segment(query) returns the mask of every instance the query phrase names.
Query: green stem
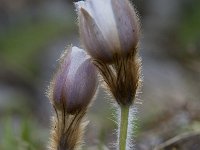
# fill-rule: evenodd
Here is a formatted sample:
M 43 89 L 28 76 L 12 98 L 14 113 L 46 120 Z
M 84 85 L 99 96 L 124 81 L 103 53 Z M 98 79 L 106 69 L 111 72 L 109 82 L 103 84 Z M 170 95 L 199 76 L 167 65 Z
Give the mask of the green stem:
M 119 134 L 120 132 L 119 139 L 119 150 L 126 150 L 127 133 L 128 127 L 129 110 L 129 106 L 121 106 L 121 116 L 120 125 L 120 129 Z

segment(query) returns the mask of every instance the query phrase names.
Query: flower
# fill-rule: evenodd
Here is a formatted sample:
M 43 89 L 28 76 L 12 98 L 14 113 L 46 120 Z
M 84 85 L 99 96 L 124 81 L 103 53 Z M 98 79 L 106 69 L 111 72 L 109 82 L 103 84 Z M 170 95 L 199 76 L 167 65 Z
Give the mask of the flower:
M 53 86 L 53 100 L 55 104 L 56 105 L 61 106 L 62 109 L 64 105 L 64 107 L 65 111 L 70 114 L 74 114 L 80 111 L 86 109 L 93 97 L 96 91 L 98 83 L 97 74 L 95 66 L 91 63 L 91 59 L 87 56 L 85 51 L 77 47 L 71 47 L 68 52 L 68 53 L 63 55 L 61 59 L 60 67 L 57 72 L 54 79 Z
M 112 63 L 114 60 L 114 56 L 117 54 L 124 56 L 129 54 L 136 49 L 137 44 L 139 39 L 139 28 L 138 19 L 136 15 L 135 11 L 133 7 L 128 0 L 88 0 L 84 1 L 80 1 L 75 3 L 78 13 L 79 26 L 81 39 L 86 49 L 91 56 L 96 59 L 99 59 L 105 62 Z

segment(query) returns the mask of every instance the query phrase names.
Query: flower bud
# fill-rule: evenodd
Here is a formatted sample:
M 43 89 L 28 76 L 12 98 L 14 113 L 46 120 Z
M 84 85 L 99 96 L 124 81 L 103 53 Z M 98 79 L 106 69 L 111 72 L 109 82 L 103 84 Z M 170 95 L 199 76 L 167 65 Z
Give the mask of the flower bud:
M 139 38 L 139 28 L 138 19 L 135 12 L 133 7 L 128 0 L 85 0 L 87 1 L 82 1 L 75 3 L 78 13 L 79 24 L 80 32 L 81 39 L 86 49 L 91 56 L 96 59 L 100 59 L 111 64 L 114 60 L 115 54 L 119 54 L 125 56 L 129 54 L 134 51 L 137 45 Z
M 62 109 L 64 105 L 64 107 L 65 111 L 70 114 L 75 114 L 75 113 L 85 109 L 89 104 L 96 91 L 98 83 L 97 74 L 95 66 L 91 63 L 90 58 L 86 55 L 85 51 L 77 47 L 71 47 L 67 55 L 64 55 L 61 61 L 60 67 L 58 70 L 57 74 L 55 75 L 53 87 L 53 100 L 56 106 L 61 106 Z

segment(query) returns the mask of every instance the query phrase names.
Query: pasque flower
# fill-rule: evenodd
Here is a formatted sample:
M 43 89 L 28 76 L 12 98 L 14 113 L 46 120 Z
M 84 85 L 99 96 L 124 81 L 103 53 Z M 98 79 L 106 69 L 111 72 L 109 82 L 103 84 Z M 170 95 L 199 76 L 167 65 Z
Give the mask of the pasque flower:
M 87 55 L 85 51 L 77 47 L 70 47 L 68 53 L 63 55 L 61 59 L 60 66 L 55 76 L 53 83 L 53 100 L 55 104 L 55 105 L 63 107 L 63 104 L 66 110 L 65 111 L 70 114 L 73 114 L 85 109 L 87 107 L 95 93 L 97 88 L 98 82 L 97 75 L 95 67 L 91 62 L 91 59 Z
M 115 54 L 120 54 L 121 56 L 125 56 L 129 55 L 133 51 L 134 51 L 139 39 L 139 28 L 138 19 L 136 15 L 135 11 L 133 7 L 128 0 L 88 0 L 84 1 L 80 1 L 75 4 L 78 12 L 78 16 L 80 32 L 81 39 L 85 47 L 88 52 L 93 58 L 101 60 L 108 63 L 113 63 Z
M 59 63 L 59 67 L 57 71 L 54 76 L 49 88 L 48 93 L 49 98 L 55 110 L 55 115 L 52 116 L 52 124 L 50 140 L 49 146 L 49 150 L 72 150 L 79 149 L 83 141 L 83 136 L 84 130 L 87 124 L 84 118 L 87 111 L 88 106 L 90 103 L 96 91 L 98 84 L 97 74 L 95 66 L 91 62 L 91 58 L 87 55 L 85 51 L 77 47 L 69 47 L 61 57 Z
M 73 150 L 81 148 L 83 131 L 87 124 L 85 121 L 85 116 L 88 107 L 96 91 L 98 83 L 96 68 L 98 68 L 107 91 L 114 97 L 119 107 L 120 114 L 119 118 L 118 145 L 118 150 L 126 150 L 129 146 L 131 132 L 127 132 L 132 130 L 129 124 L 132 120 L 128 121 L 132 118 L 131 110 L 137 95 L 137 91 L 141 84 L 141 75 L 140 71 L 141 67 L 140 59 L 137 52 L 137 46 L 140 33 L 138 19 L 135 11 L 129 0 L 86 0 L 75 3 L 78 14 L 80 37 L 82 44 L 89 55 L 87 55 L 85 51 L 77 47 L 70 47 L 66 53 L 60 58 L 60 65 L 51 83 L 48 94 L 51 102 L 55 110 L 55 114 L 52 118 L 52 124 L 50 150 Z
M 80 34 L 80 38 L 85 48 L 91 56 L 94 62 L 103 78 L 105 86 L 107 91 L 111 93 L 120 107 L 120 119 L 118 135 L 119 150 L 125 150 L 129 149 L 128 143 L 131 141 L 129 137 L 131 135 L 129 127 L 129 119 L 133 117 L 131 112 L 131 108 L 134 104 L 136 98 L 137 92 L 141 85 L 141 75 L 140 71 L 141 67 L 140 59 L 137 52 L 137 46 L 139 39 L 140 30 L 139 29 L 139 22 L 134 9 L 129 0 L 86 0 L 75 3 L 78 13 L 78 17 Z

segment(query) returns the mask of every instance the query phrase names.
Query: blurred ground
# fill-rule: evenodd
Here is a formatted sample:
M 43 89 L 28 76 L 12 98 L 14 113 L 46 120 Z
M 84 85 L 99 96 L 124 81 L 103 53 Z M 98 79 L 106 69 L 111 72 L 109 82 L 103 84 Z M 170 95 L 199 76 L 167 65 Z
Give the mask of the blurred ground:
M 142 35 L 140 46 L 140 52 L 143 63 L 144 86 L 138 99 L 144 103 L 138 106 L 139 110 L 135 141 L 138 150 L 150 150 L 157 146 L 167 145 L 164 149 L 197 150 L 200 148 L 199 141 L 200 121 L 200 66 L 200 1 L 196 0 L 151 0 L 147 1 L 135 0 L 134 3 L 141 17 Z M 53 1 L 49 0 L 40 1 L 38 0 L 22 0 L 18 1 L 10 0 L 1 0 L 0 3 L 0 114 L 0 150 L 10 150 L 14 149 L 21 150 L 44 149 L 47 144 L 49 131 L 50 117 L 52 109 L 45 95 L 45 91 L 56 67 L 57 61 L 62 51 L 70 44 L 79 45 L 78 33 L 76 23 L 76 17 L 72 1 L 62 0 Z M 85 149 L 98 149 L 91 146 L 98 145 L 99 150 L 103 144 L 112 149 L 109 143 L 114 141 L 113 129 L 116 127 L 112 120 L 112 110 L 107 97 L 101 87 L 97 99 L 94 103 L 88 116 L 90 123 L 86 133 L 86 144 Z M 177 136 L 183 138 L 174 144 L 170 144 L 165 142 Z M 186 133 L 191 136 L 179 136 Z

